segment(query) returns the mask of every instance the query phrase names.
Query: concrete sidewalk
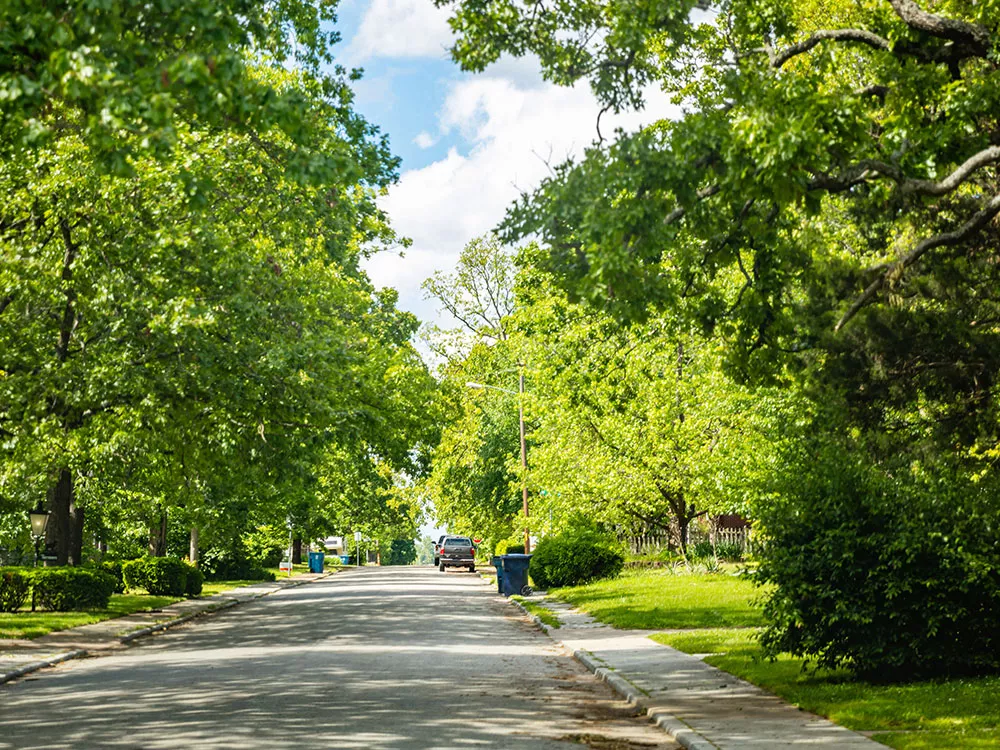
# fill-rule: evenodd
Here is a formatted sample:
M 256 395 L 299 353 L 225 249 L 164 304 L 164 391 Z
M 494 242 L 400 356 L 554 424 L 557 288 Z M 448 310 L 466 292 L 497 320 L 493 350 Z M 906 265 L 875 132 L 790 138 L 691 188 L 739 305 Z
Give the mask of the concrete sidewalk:
M 546 598 L 542 604 L 557 614 L 563 626 L 557 629 L 545 628 L 552 638 L 573 652 L 574 656 L 638 707 L 682 745 L 690 750 L 746 750 L 780 748 L 835 748 L 839 750 L 874 750 L 885 746 L 820 717 L 798 709 L 766 691 L 707 664 L 699 658 L 656 643 L 647 637 L 654 631 L 618 630 L 602 624 L 561 602 Z
M 282 589 L 315 581 L 333 574 L 337 570 L 331 570 L 322 574 L 302 574 L 272 582 L 263 582 L 234 589 L 209 597 L 183 600 L 156 610 L 147 611 L 55 632 L 30 640 L 0 639 L 0 684 L 4 683 L 43 668 L 72 659 L 87 656 L 97 656 L 123 649 L 134 639 L 176 626 L 199 616 L 231 607 L 269 595 Z

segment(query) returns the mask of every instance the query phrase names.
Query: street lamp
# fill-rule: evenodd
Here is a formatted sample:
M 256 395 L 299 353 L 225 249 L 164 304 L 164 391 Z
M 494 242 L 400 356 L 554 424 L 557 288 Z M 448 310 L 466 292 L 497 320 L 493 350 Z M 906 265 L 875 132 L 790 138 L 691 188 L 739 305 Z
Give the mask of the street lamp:
M 527 467 L 524 410 L 524 365 L 519 363 L 518 369 L 519 375 L 519 386 L 517 392 L 495 386 L 472 382 L 467 382 L 466 387 L 473 389 L 490 389 L 518 396 L 520 445 L 520 451 L 522 474 L 522 491 L 523 511 L 526 521 L 524 532 L 524 546 L 526 555 L 531 553 L 530 533 L 527 524 L 529 513 L 527 481 Z
M 44 536 L 50 514 L 47 510 L 43 509 L 40 504 L 36 508 L 29 513 L 31 528 L 31 533 L 34 541 L 35 551 L 35 555 L 34 566 L 37 567 L 39 559 L 39 546 L 41 538 Z

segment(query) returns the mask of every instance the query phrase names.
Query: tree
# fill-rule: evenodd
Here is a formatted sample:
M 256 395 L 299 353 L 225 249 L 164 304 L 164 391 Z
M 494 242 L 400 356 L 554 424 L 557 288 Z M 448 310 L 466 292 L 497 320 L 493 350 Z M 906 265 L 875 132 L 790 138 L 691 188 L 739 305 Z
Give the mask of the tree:
M 81 479 L 90 498 L 111 495 L 126 482 L 160 509 L 183 502 L 192 516 L 205 494 L 178 488 L 211 485 L 246 494 L 256 480 L 272 486 L 288 482 L 297 458 L 332 440 L 351 441 L 384 416 L 382 403 L 413 410 L 390 417 L 400 422 L 393 456 L 410 449 L 413 425 L 424 418 L 419 410 L 429 377 L 407 341 L 415 329 L 415 319 L 397 311 L 392 293 L 376 293 L 358 268 L 358 256 L 393 237 L 374 201 L 375 188 L 392 178 L 393 162 L 340 112 L 340 104 L 311 96 L 309 85 L 293 75 L 261 71 L 273 84 L 311 102 L 312 149 L 346 164 L 343 182 L 308 182 L 288 177 L 299 155 L 276 127 L 260 137 L 207 127 L 177 127 L 171 160 L 136 153 L 127 176 L 108 174 L 89 157 L 89 147 L 73 129 L 0 166 L 0 186 L 6 199 L 0 218 L 4 262 L 0 277 L 2 359 L 0 391 L 4 483 L 27 504 L 47 486 L 53 515 L 49 539 L 60 563 L 81 561 L 86 494 L 80 497 Z M 367 395 L 368 383 L 393 379 L 388 397 L 385 384 Z M 300 495 L 309 471 L 298 471 Z
M 491 345 L 508 340 L 509 316 L 514 312 L 515 302 L 513 291 L 515 271 L 513 256 L 499 241 L 494 234 L 472 239 L 463 249 L 453 274 L 438 271 L 422 284 L 426 298 L 437 300 L 445 313 L 458 325 L 448 330 L 432 324 L 426 327 L 424 338 L 433 352 L 446 361 L 459 360 L 469 355 L 470 348 L 478 343 Z
M 663 318 L 626 326 L 604 314 L 568 301 L 554 286 L 550 276 L 524 265 L 517 290 L 522 309 L 517 318 L 517 331 L 524 336 L 533 381 L 532 412 L 537 418 L 530 478 L 535 489 L 545 493 L 536 501 L 558 529 L 576 514 L 636 533 L 668 533 L 676 550 L 685 550 L 691 521 L 706 514 L 741 513 L 749 516 L 774 457 L 771 451 L 780 394 L 762 389 L 755 391 L 727 380 L 720 368 L 721 354 L 718 345 L 692 332 L 682 336 Z
M 742 382 L 783 385 L 807 400 L 795 438 L 808 445 L 811 438 L 861 462 L 854 485 L 864 498 L 844 492 L 850 476 L 837 481 L 801 452 L 803 480 L 793 476 L 764 507 L 769 533 L 784 546 L 765 559 L 764 577 L 773 584 L 771 646 L 821 654 L 825 664 L 850 664 L 866 674 L 920 673 L 997 669 L 983 660 L 973 664 L 946 644 L 979 641 L 975 619 L 940 619 L 937 567 L 910 566 L 907 544 L 922 531 L 935 542 L 912 547 L 925 553 L 968 535 L 961 554 L 938 548 L 940 557 L 986 611 L 996 610 L 996 589 L 980 576 L 995 563 L 981 536 L 940 510 L 942 499 L 962 495 L 961 516 L 987 517 L 994 511 L 988 492 L 964 492 L 970 484 L 993 482 L 1000 427 L 994 374 L 1000 366 L 997 247 L 1000 209 L 996 2 L 919 4 L 913 0 L 842 2 L 731 0 L 716 5 L 708 23 L 692 12 L 695 2 L 550 6 L 541 0 L 493 5 L 458 0 L 452 24 L 461 36 L 452 53 L 467 68 L 480 69 L 503 53 L 537 53 L 547 76 L 565 85 L 587 79 L 608 110 L 641 104 L 643 86 L 658 84 L 684 108 L 679 117 L 593 146 L 579 163 L 568 163 L 509 211 L 501 238 L 540 237 L 548 253 L 543 262 L 570 294 L 623 321 L 655 319 L 660 313 L 723 342 L 727 370 Z M 923 636 L 880 650 L 878 633 L 860 650 L 843 635 L 849 626 L 864 634 L 865 614 L 877 590 L 885 593 L 887 618 L 904 620 Z M 871 570 L 912 570 L 885 588 L 856 586 L 845 559 L 868 559 Z M 857 534 L 886 516 L 886 508 L 908 516 L 874 545 L 856 545 Z M 939 473 L 947 487 L 928 479 Z
M 452 530 L 496 542 L 512 535 L 512 522 L 521 509 L 520 489 L 518 403 L 503 386 L 514 382 L 511 374 L 517 370 L 518 355 L 510 340 L 511 317 L 515 310 L 514 279 L 516 271 L 512 252 L 491 235 L 471 240 L 462 251 L 454 274 L 437 273 L 423 284 L 427 296 L 438 300 L 457 323 L 451 330 L 433 326 L 424 330 L 430 349 L 443 359 L 439 373 L 444 394 L 442 421 L 447 422 L 433 455 L 430 474 L 422 486 L 434 506 L 435 516 Z M 465 385 L 470 381 L 488 384 L 494 387 L 479 395 Z

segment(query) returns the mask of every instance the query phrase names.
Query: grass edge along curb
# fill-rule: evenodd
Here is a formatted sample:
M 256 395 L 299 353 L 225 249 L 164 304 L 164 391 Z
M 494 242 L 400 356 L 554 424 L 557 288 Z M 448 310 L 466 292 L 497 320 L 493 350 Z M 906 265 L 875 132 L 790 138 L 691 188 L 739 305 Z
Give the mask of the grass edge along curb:
M 323 573 L 317 578 L 306 581 L 300 580 L 277 581 L 280 585 L 272 589 L 246 599 L 230 599 L 200 611 L 191 613 L 117 637 L 120 643 L 125 644 L 142 637 L 172 628 L 202 616 L 211 614 L 268 596 L 283 589 L 296 587 L 326 578 L 334 574 L 337 570 L 331 570 Z M 4 684 L 42 669 L 54 666 L 60 663 L 90 655 L 87 650 L 80 649 L 59 654 L 49 659 L 41 660 L 24 665 L 9 672 L 0 673 L 0 685 Z
M 544 626 L 547 631 L 550 629 L 558 629 L 562 627 L 562 623 L 557 613 L 542 604 L 527 601 L 521 596 L 514 595 L 509 599 L 519 606 L 524 612 Z

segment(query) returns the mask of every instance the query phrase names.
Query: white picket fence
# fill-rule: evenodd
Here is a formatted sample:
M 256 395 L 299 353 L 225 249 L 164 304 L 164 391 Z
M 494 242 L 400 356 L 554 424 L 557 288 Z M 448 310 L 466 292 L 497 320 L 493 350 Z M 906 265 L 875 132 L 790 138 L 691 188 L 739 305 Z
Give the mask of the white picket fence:
M 629 537 L 625 541 L 632 553 L 637 555 L 654 554 L 668 547 L 671 541 L 667 534 Z M 739 545 L 745 552 L 749 544 L 749 527 L 719 529 L 715 530 L 715 544 L 730 544 Z M 688 544 L 693 546 L 703 541 L 712 541 L 710 531 L 693 526 L 689 530 L 689 537 Z

